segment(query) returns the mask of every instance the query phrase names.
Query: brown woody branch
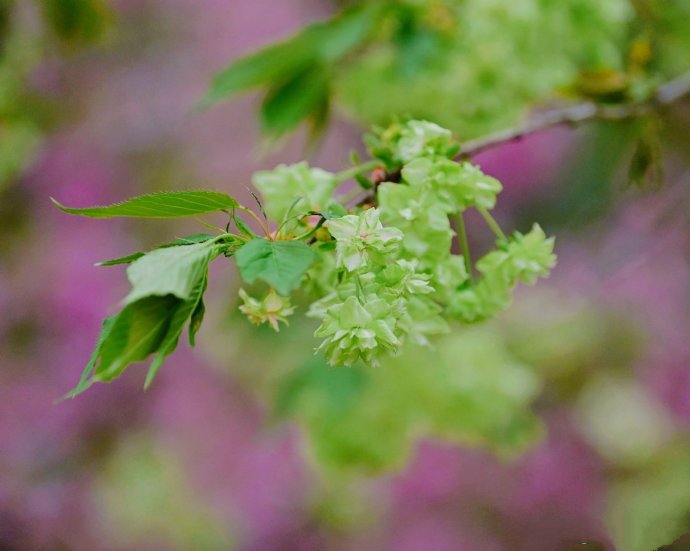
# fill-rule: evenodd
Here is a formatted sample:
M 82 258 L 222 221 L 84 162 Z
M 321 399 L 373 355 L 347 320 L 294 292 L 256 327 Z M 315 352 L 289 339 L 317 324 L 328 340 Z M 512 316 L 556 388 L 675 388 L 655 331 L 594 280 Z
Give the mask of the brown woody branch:
M 617 105 L 605 105 L 592 102 L 584 102 L 542 113 L 521 127 L 505 129 L 473 140 L 464 141 L 455 158 L 466 159 L 486 150 L 511 142 L 517 141 L 530 134 L 552 127 L 565 125 L 572 126 L 593 120 L 616 121 L 637 118 L 662 109 L 690 94 L 690 71 L 660 86 L 650 98 L 641 102 Z

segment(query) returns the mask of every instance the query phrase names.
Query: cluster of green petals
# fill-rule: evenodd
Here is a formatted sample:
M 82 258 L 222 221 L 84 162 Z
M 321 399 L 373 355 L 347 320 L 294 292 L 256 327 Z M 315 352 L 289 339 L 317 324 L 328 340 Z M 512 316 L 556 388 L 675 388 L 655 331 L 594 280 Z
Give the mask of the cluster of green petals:
M 500 248 L 487 254 L 478 261 L 476 266 L 482 277 L 474 286 L 461 290 L 452 297 L 448 309 L 448 313 L 466 322 L 480 321 L 491 317 L 509 306 L 512 300 L 512 290 L 518 282 L 534 286 L 538 278 L 547 276 L 556 262 L 556 257 L 553 253 L 554 238 L 547 238 L 540 226 L 535 224 L 528 234 L 516 233 Z
M 239 294 L 244 303 L 239 307 L 240 311 L 246 315 L 250 321 L 256 325 L 267 323 L 277 332 L 280 330 L 279 321 L 289 325 L 287 318 L 295 311 L 295 307 L 291 305 L 289 297 L 283 297 L 278 295 L 272 288 L 264 298 L 260 300 L 250 296 L 244 289 L 240 289 Z
M 310 168 L 308 162 L 304 161 L 293 165 L 280 165 L 271 171 L 261 171 L 254 174 L 253 183 L 260 192 L 265 200 L 265 208 L 268 214 L 276 221 L 282 221 L 290 212 L 301 213 L 321 210 L 329 205 L 337 183 L 333 174 L 319 168 Z
M 395 123 L 385 129 L 381 129 L 367 137 L 369 144 L 369 149 L 372 156 L 381 159 L 385 164 L 394 166 L 404 164 L 416 158 L 441 156 L 446 157 L 452 156 L 458 149 L 450 131 L 432 122 L 421 120 L 411 120 L 404 123 Z
M 379 219 L 380 214 L 377 209 L 369 209 L 358 215 L 347 215 L 327 222 L 326 227 L 336 241 L 337 264 L 351 272 L 368 265 L 384 262 L 384 256 L 396 253 L 403 236 L 401 230 L 393 227 L 384 228 Z
M 378 364 L 384 356 L 398 353 L 405 344 L 431 345 L 430 337 L 449 331 L 448 318 L 471 322 L 491 318 L 511 303 L 513 288 L 519 283 L 534 284 L 538 277 L 546 277 L 555 263 L 553 243 L 536 224 L 528 234 L 516 233 L 506 240 L 499 231 L 497 247 L 471 266 L 467 257 L 452 250 L 456 233 L 450 221 L 472 207 L 487 217 L 502 189 L 501 183 L 470 162 L 457 162 L 451 158 L 458 149 L 449 131 L 431 122 L 414 120 L 395 124 L 369 137 L 370 153 L 384 165 L 392 179 L 377 185 L 373 208 L 347 208 L 334 194 L 339 177 L 302 163 L 256 174 L 253 181 L 263 195 L 267 212 L 279 226 L 294 218 L 304 226 L 300 233 L 308 237 L 315 258 L 303 277 L 302 287 L 313 299 L 306 315 L 321 320 L 315 336 L 323 340 L 316 350 L 323 353 L 331 365 Z M 287 299 L 271 293 L 262 301 L 250 298 L 242 290 L 243 310 L 254 323 L 268 323 L 276 329 L 294 309 Z M 469 268 L 482 276 L 474 282 Z

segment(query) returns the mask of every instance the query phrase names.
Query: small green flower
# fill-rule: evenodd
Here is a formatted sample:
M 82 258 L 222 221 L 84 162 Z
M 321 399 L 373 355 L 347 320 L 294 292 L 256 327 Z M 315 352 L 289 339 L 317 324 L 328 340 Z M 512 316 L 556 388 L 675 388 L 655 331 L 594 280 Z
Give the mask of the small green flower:
M 427 189 L 392 183 L 384 183 L 378 187 L 379 208 L 383 221 L 388 225 L 396 226 L 404 232 L 404 237 L 402 245 L 405 251 L 415 258 L 435 262 L 441 257 L 448 255 L 453 235 L 446 211 L 433 194 Z
M 404 180 L 412 186 L 428 186 L 436 197 L 439 204 L 445 206 L 448 213 L 452 213 L 463 210 L 470 206 L 474 206 L 491 209 L 495 206 L 497 194 L 503 189 L 499 181 L 485 174 L 476 166 L 467 162 L 460 163 L 444 158 L 435 159 L 425 158 L 418 158 L 403 167 L 402 173 Z
M 368 296 L 363 301 L 353 295 L 344 301 L 336 304 L 327 309 L 321 325 L 313 335 L 325 338 L 316 351 L 324 351 L 327 359 L 332 365 L 351 365 L 361 359 L 366 365 L 377 365 L 380 354 L 396 351 L 401 343 L 394 333 L 395 323 L 395 315 L 393 305 L 386 301 L 375 296 Z
M 379 275 L 379 280 L 384 288 L 384 291 L 391 292 L 397 296 L 406 296 L 418 294 L 426 294 L 433 293 L 434 289 L 429 283 L 430 275 L 417 272 L 418 261 L 414 260 L 410 261 L 401 259 L 385 267 Z
M 292 165 L 280 165 L 272 171 L 265 171 L 254 173 L 253 183 L 262 194 L 265 200 L 265 207 L 269 215 L 276 221 L 281 221 L 291 208 L 295 214 L 303 213 L 312 210 L 319 210 L 325 208 L 332 200 L 332 195 L 337 183 L 332 174 L 318 168 L 309 168 L 307 161 Z
M 539 277 L 547 277 L 550 270 L 556 263 L 556 257 L 553 253 L 554 237 L 547 238 L 543 230 L 538 224 L 534 224 L 529 233 L 523 235 L 517 232 L 511 237 L 505 249 L 491 252 L 477 262 L 477 269 L 483 273 L 499 273 L 509 281 L 519 281 L 523 283 L 533 285 Z
M 457 143 L 453 141 L 451 132 L 431 122 L 422 120 L 411 120 L 404 123 L 396 123 L 385 129 L 379 129 L 376 134 L 367 136 L 371 155 L 381 160 L 386 166 L 393 167 L 407 163 L 414 159 L 421 157 L 451 157 L 458 149 Z
M 239 294 L 244 303 L 239 308 L 249 319 L 254 325 L 259 325 L 263 323 L 268 323 L 277 333 L 280 329 L 278 321 L 289 325 L 287 317 L 294 312 L 295 307 L 290 305 L 290 301 L 289 297 L 283 297 L 277 294 L 272 288 L 263 300 L 257 300 L 246 293 L 244 289 L 240 289 Z
M 384 261 L 384 255 L 393 254 L 397 252 L 399 244 L 403 238 L 401 230 L 391 227 L 384 227 L 379 220 L 379 209 L 369 209 L 358 215 L 347 215 L 340 218 L 329 220 L 326 224 L 327 229 L 336 240 L 337 263 L 339 267 L 344 267 L 351 272 L 369 264 Z

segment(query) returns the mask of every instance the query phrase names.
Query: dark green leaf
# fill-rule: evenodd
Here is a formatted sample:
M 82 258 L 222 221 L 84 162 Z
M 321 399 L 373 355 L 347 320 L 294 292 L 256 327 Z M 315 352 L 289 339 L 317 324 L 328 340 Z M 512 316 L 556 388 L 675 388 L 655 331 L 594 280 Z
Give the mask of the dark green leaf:
M 74 397 L 89 388 L 93 382 L 92 375 L 94 371 L 104 343 L 108 337 L 116 319 L 116 316 L 106 318 L 103 322 L 102 328 L 92 355 L 87 364 L 83 372 L 77 387 L 68 393 L 65 397 Z
M 104 0 L 44 0 L 43 5 L 45 16 L 53 31 L 63 42 L 76 46 L 82 46 L 93 42 L 100 38 L 108 26 L 112 15 Z
M 298 287 L 303 276 L 315 259 L 315 253 L 304 243 L 300 241 L 270 241 L 260 238 L 251 240 L 235 252 L 236 261 L 242 277 L 246 282 L 251 283 L 258 279 L 263 280 L 274 288 L 280 295 L 287 295 L 294 289 Z
M 301 123 L 304 119 L 320 110 L 323 103 L 327 100 L 329 92 L 329 77 L 325 68 L 315 66 L 294 76 L 291 80 L 269 91 L 261 107 L 261 118 L 262 130 L 268 134 L 278 136 L 293 129 Z
M 99 355 L 100 361 L 97 365 L 93 379 L 97 381 L 111 381 L 122 373 L 129 364 L 144 360 L 151 354 L 157 351 L 167 333 L 171 321 L 177 310 L 184 302 L 174 296 L 168 295 L 163 297 L 153 296 L 144 298 L 127 306 L 115 317 L 110 331 L 104 341 Z
M 295 73 L 303 70 L 313 62 L 314 56 L 314 50 L 311 43 L 296 37 L 285 42 L 268 47 L 248 56 L 241 58 L 219 73 L 214 77 L 207 95 L 201 103 L 207 105 L 242 91 L 255 87 L 285 80 Z
M 162 248 L 154 250 L 132 263 L 128 268 L 127 273 L 133 289 L 124 301 L 132 303 L 146 296 L 170 294 L 187 301 L 192 298 L 195 287 L 207 271 L 209 262 L 221 253 L 222 248 L 215 243 L 209 241 L 183 246 Z
M 205 304 L 202 296 L 199 300 L 191 316 L 189 328 L 189 340 L 190 346 L 194 347 L 196 343 L 195 337 L 203 321 L 205 314 Z
M 62 205 L 54 199 L 50 199 L 64 212 L 96 218 L 123 217 L 158 218 L 168 218 L 189 216 L 235 208 L 239 206 L 233 198 L 221 192 L 201 191 L 178 191 L 174 192 L 162 192 L 139 196 L 113 205 L 82 208 L 71 208 Z
M 267 84 L 279 88 L 296 75 L 303 72 L 320 61 L 330 64 L 340 59 L 362 43 L 368 37 L 378 18 L 379 7 L 368 7 L 362 8 L 354 8 L 329 21 L 308 26 L 303 31 L 289 39 L 237 60 L 215 76 L 202 105 L 207 105 L 242 91 Z
M 161 343 L 148 371 L 144 386 L 145 390 L 149 387 L 166 358 L 176 349 L 181 334 L 187 321 L 193 316 L 202 300 L 203 294 L 206 287 L 207 278 L 205 274 L 201 279 L 198 280 L 194 288 L 191 299 L 181 304 L 177 309 L 171 318 L 167 333 Z M 199 326 L 202 321 L 198 321 Z

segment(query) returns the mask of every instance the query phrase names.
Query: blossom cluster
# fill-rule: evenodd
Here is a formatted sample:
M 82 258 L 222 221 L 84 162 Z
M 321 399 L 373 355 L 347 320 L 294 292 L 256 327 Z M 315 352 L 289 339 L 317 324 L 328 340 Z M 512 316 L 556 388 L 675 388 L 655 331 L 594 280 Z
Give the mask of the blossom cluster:
M 511 303 L 513 288 L 519 283 L 534 284 L 539 277 L 546 277 L 555 263 L 553 242 L 536 223 L 530 232 L 506 237 L 499 228 L 495 248 L 472 265 L 468 250 L 458 234 L 464 211 L 473 207 L 489 218 L 502 184 L 471 163 L 451 159 L 458 149 L 449 131 L 433 123 L 415 120 L 396 124 L 368 137 L 370 154 L 381 163 L 386 176 L 376 187 L 373 199 L 352 207 L 336 195 L 338 176 L 302 163 L 256 174 L 254 181 L 264 198 L 267 211 L 281 228 L 291 222 L 305 230 L 317 258 L 306 273 L 302 286 L 313 299 L 307 314 L 321 322 L 314 335 L 322 340 L 316 351 L 323 352 L 331 365 L 377 364 L 383 355 L 398 353 L 404 344 L 430 345 L 432 336 L 449 331 L 448 319 L 473 322 L 493 317 Z M 242 293 L 245 303 L 241 309 L 256 323 L 268 322 L 275 329 L 294 310 L 287 297 L 279 297 L 273 290 L 263 302 Z

